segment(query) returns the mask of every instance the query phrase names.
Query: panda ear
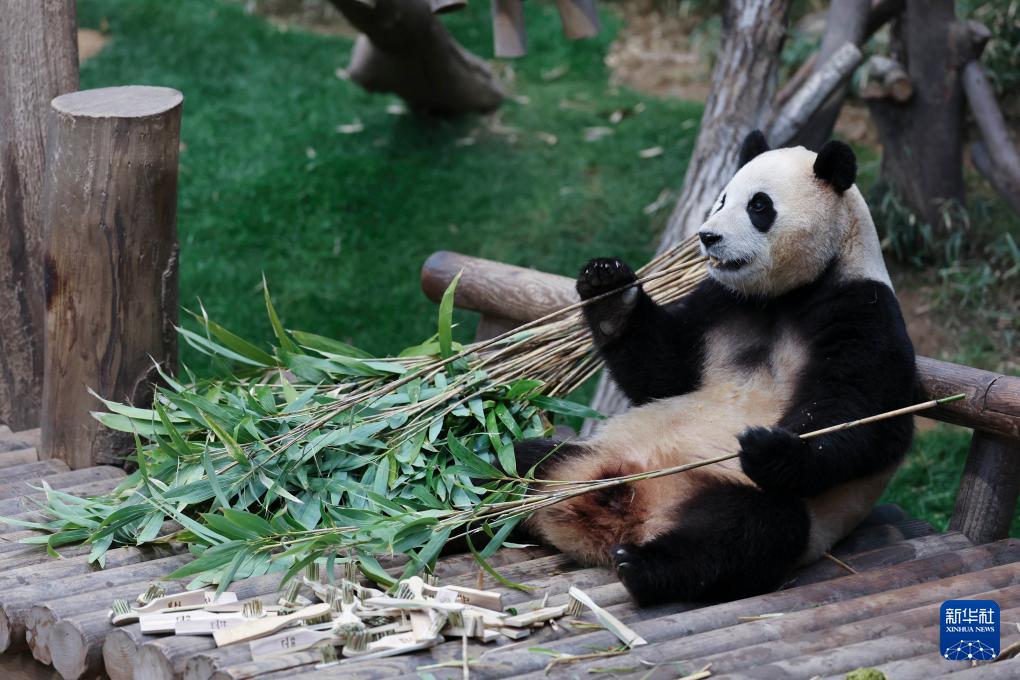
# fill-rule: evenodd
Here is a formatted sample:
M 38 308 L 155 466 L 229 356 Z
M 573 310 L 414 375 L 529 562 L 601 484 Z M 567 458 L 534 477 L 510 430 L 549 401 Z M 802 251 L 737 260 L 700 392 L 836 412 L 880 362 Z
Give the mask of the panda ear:
M 770 150 L 767 142 L 762 132 L 756 129 L 749 133 L 744 140 L 739 155 L 738 168 L 742 167 L 754 158 L 761 154 Z
M 842 142 L 831 140 L 824 145 L 818 153 L 813 167 L 816 177 L 828 183 L 840 194 L 844 192 L 854 184 L 856 177 L 857 167 L 855 154 L 849 146 Z

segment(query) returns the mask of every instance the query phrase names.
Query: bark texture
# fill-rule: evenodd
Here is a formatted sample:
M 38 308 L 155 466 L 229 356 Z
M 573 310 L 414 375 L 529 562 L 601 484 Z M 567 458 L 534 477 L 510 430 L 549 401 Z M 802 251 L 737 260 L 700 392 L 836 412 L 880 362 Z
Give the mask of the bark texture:
M 894 56 L 905 68 L 913 89 L 913 95 L 906 103 L 891 99 L 869 99 L 868 104 L 883 144 L 882 175 L 900 194 L 908 207 L 925 222 L 937 227 L 952 227 L 947 222 L 955 206 L 962 205 L 965 199 L 962 160 L 964 95 L 961 83 L 961 69 L 978 55 L 987 39 L 975 25 L 957 22 L 952 0 L 908 0 L 896 31 L 901 47 Z
M 43 343 L 42 222 L 41 207 L 46 119 L 51 98 L 78 88 L 78 70 L 75 5 L 74 0 L 7 0 L 0 9 L 0 421 L 16 431 L 34 427 L 38 424 L 43 372 Z
M 871 0 L 832 0 L 827 16 L 825 33 L 815 59 L 815 64 L 824 65 L 847 43 L 858 47 L 864 43 L 871 7 Z M 803 123 L 795 137 L 790 140 L 790 145 L 802 145 L 809 149 L 818 150 L 830 137 L 847 91 L 847 79 L 845 79 L 828 95 L 826 101 L 808 120 Z M 774 144 L 779 144 L 778 140 Z
M 133 448 L 131 437 L 105 429 L 88 414 L 100 404 L 85 390 L 90 387 L 104 398 L 143 406 L 151 400 L 150 381 L 155 377 L 153 361 L 172 372 L 176 365 L 177 275 L 176 208 L 181 95 L 173 89 L 133 86 L 71 93 L 54 99 L 46 171 L 46 343 L 40 457 L 60 458 L 76 469 L 94 465 Z
M 329 0 L 362 33 L 355 45 L 348 71 L 352 80 L 370 92 L 391 92 L 402 98 L 411 110 L 439 115 L 453 115 L 492 111 L 500 105 L 504 92 L 488 65 L 459 45 L 436 17 L 428 0 L 377 0 L 371 3 L 360 0 Z

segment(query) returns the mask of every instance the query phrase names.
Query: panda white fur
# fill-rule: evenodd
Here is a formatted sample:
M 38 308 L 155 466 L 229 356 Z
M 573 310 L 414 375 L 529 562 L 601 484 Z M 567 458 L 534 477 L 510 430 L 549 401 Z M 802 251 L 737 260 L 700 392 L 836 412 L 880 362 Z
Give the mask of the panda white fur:
M 872 218 L 855 183 L 856 159 L 845 144 L 830 141 L 816 154 L 801 147 L 770 150 L 757 130 L 743 142 L 740 169 L 725 188 L 700 231 L 703 252 L 710 258 L 709 278 L 682 301 L 659 307 L 638 286 L 584 308 L 588 324 L 611 375 L 635 407 L 609 420 L 590 439 L 572 442 L 533 440 L 517 444 L 518 469 L 537 465 L 536 479 L 597 479 L 672 466 L 740 450 L 739 460 L 590 494 L 538 511 L 526 524 L 528 532 L 588 564 L 611 564 L 638 603 L 676 599 L 731 599 L 775 589 L 795 565 L 815 560 L 861 521 L 880 495 L 912 440 L 912 420 L 906 416 L 802 441 L 798 434 L 912 404 L 915 382 L 914 354 L 883 262 Z M 593 259 L 582 271 L 576 287 L 584 300 L 634 281 L 633 272 L 618 259 Z

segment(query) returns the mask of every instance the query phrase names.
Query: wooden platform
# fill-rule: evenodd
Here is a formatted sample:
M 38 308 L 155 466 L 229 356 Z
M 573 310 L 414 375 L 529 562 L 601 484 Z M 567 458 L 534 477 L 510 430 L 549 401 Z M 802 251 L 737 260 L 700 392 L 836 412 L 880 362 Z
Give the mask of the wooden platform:
M 712 606 L 673 604 L 637 609 L 609 570 L 580 567 L 546 548 L 504 549 L 491 560 L 506 577 L 535 588 L 527 593 L 506 589 L 505 601 L 523 611 L 549 596 L 549 604 L 563 604 L 569 585 L 578 585 L 651 643 L 624 655 L 557 664 L 549 670 L 550 677 L 594 677 L 599 670 L 614 669 L 616 674 L 655 678 L 678 678 L 711 664 L 711 678 L 839 678 L 861 666 L 875 666 L 896 680 L 953 674 L 961 678 L 1020 678 L 1020 659 L 973 667 L 940 659 L 937 649 L 939 603 L 951 598 L 988 597 L 1000 602 L 1003 622 L 1020 622 L 1020 541 L 1012 539 L 975 547 L 960 533 L 937 534 L 928 523 L 910 518 L 893 505 L 879 508 L 832 553 L 857 573 L 826 559 L 799 571 L 778 593 Z M 113 598 L 132 598 L 152 582 L 191 559 L 172 550 L 122 548 L 109 552 L 107 570 L 93 571 L 80 547 L 62 551 L 67 559 L 54 560 L 37 548 L 15 542 L 30 533 L 0 525 L 0 648 L 0 679 L 75 678 L 226 680 L 286 678 L 418 678 L 423 671 L 440 678 L 462 677 L 460 642 L 453 641 L 415 655 L 351 663 L 317 671 L 318 652 L 309 651 L 253 662 L 246 644 L 215 649 L 211 637 L 144 637 L 135 624 L 116 629 L 107 622 L 107 609 Z M 96 493 L 113 487 L 124 473 L 115 467 L 96 467 L 69 473 L 61 463 L 39 462 L 34 455 L 36 432 L 0 434 L 0 514 L 34 516 L 32 497 L 41 479 L 72 492 Z M 615 647 L 617 641 L 606 631 L 571 626 L 567 619 L 556 630 L 546 629 L 524 641 L 468 646 L 472 678 L 542 677 L 553 655 L 528 650 L 537 646 L 560 654 L 585 655 Z M 469 555 L 444 558 L 437 569 L 442 583 L 476 586 L 480 572 Z M 231 588 L 242 598 L 277 599 L 279 575 L 242 580 Z M 1003 624 L 1003 647 L 1020 639 L 1020 627 Z M 484 587 L 498 588 L 487 575 Z M 783 616 L 748 620 L 769 613 Z

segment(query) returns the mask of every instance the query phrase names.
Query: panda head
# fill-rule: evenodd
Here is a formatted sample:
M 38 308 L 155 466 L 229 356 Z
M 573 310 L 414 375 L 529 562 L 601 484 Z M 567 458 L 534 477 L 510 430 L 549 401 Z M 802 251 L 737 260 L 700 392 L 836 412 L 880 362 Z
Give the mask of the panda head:
M 839 253 L 851 223 L 851 212 L 846 195 L 856 178 L 856 158 L 849 146 L 837 141 L 829 141 L 817 154 L 802 147 L 769 150 L 762 132 L 755 130 L 745 138 L 740 154 L 740 168 L 720 195 L 699 232 L 703 252 L 709 259 L 709 273 L 719 283 L 741 294 L 767 297 L 781 294 L 818 278 Z

